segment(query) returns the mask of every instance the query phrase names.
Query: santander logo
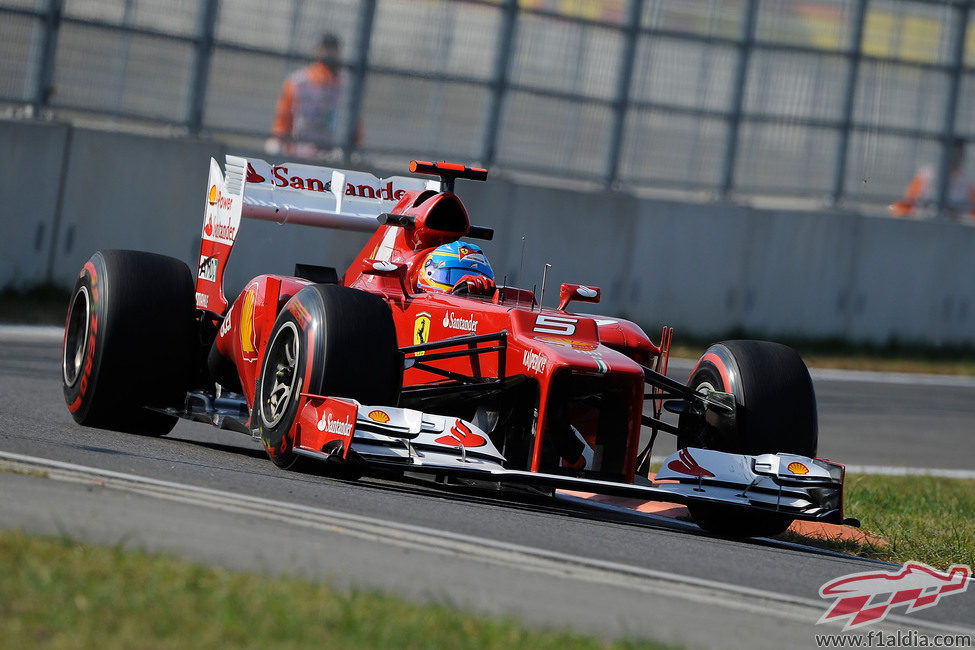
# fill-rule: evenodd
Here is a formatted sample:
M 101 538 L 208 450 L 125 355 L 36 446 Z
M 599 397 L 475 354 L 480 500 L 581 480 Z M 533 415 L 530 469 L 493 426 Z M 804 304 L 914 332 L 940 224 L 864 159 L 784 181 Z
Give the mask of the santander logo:
M 457 447 L 462 445 L 466 448 L 474 448 L 484 446 L 487 442 L 485 438 L 475 433 L 462 420 L 458 418 L 448 434 L 434 440 L 439 444 Z
M 668 469 L 676 472 L 693 476 L 703 477 L 707 478 L 716 476 L 712 472 L 702 467 L 697 463 L 686 449 L 679 450 L 678 460 L 674 460 L 667 464 Z
M 445 314 L 442 325 L 446 328 L 469 332 L 473 334 L 476 333 L 478 322 L 472 313 L 468 318 L 455 317 L 454 312 L 449 312 Z
M 318 430 L 323 432 L 330 433 L 347 437 L 351 437 L 353 427 L 353 423 L 347 418 L 344 420 L 338 420 L 332 419 L 330 412 L 326 410 L 317 424 Z

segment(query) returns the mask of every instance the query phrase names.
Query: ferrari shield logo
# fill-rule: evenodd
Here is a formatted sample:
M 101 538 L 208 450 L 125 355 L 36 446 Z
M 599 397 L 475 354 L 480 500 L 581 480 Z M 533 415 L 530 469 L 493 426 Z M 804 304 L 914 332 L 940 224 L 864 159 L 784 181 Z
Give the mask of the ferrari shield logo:
M 421 312 L 416 317 L 414 324 L 414 335 L 413 339 L 414 345 L 424 344 L 428 342 L 431 324 L 431 317 L 429 313 Z M 417 352 L 415 356 L 421 356 L 424 352 Z

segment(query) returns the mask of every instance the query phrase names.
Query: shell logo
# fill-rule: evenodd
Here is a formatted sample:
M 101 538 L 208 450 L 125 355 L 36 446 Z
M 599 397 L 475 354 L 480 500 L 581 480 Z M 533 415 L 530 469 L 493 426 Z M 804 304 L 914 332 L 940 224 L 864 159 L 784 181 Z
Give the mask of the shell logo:
M 797 462 L 792 462 L 786 467 L 790 472 L 797 475 L 803 475 L 808 474 L 809 470 L 804 464 Z
M 240 321 L 240 336 L 241 348 L 243 352 L 252 354 L 256 352 L 256 347 L 254 341 L 254 315 L 255 297 L 254 290 L 250 290 L 245 294 Z
M 378 410 L 374 410 L 369 413 L 367 417 L 372 420 L 381 423 L 388 423 L 390 419 L 389 415 L 382 411 Z
M 211 185 L 208 194 L 208 203 L 212 206 L 216 204 L 217 198 L 217 189 L 216 185 Z

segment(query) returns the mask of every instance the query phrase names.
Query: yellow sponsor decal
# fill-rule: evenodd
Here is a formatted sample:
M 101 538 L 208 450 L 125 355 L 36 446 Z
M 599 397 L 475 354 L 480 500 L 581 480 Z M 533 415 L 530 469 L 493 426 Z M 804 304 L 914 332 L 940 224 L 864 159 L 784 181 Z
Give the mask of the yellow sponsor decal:
M 241 350 L 247 353 L 255 353 L 253 320 L 254 314 L 254 310 L 255 294 L 253 290 L 249 290 L 245 295 L 243 305 L 240 321 Z
M 809 469 L 803 464 L 799 462 L 792 462 L 786 467 L 791 473 L 799 475 L 804 475 L 808 473 Z
M 390 418 L 388 414 L 380 410 L 374 410 L 369 413 L 368 416 L 371 420 L 381 423 L 385 423 L 389 422 Z
M 427 343 L 429 339 L 431 324 L 432 323 L 430 314 L 425 312 L 420 312 L 416 317 L 414 324 L 414 334 L 413 341 L 414 345 L 419 345 Z M 422 356 L 424 352 L 417 352 L 415 356 Z

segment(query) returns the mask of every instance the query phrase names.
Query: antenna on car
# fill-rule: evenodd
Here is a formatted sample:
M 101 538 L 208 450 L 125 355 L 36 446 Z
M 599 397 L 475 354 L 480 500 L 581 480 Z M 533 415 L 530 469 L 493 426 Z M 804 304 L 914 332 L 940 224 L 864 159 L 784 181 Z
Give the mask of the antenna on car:
M 526 236 L 523 235 L 521 239 L 522 243 L 521 254 L 521 262 L 519 271 L 518 282 L 520 283 L 524 281 L 524 259 L 526 240 Z
M 553 265 L 546 263 L 543 269 L 543 274 L 542 281 L 541 292 L 539 300 L 539 313 L 542 309 L 544 298 L 547 279 L 547 272 Z

